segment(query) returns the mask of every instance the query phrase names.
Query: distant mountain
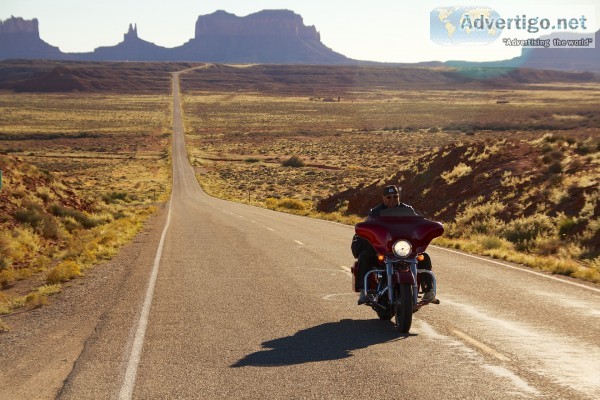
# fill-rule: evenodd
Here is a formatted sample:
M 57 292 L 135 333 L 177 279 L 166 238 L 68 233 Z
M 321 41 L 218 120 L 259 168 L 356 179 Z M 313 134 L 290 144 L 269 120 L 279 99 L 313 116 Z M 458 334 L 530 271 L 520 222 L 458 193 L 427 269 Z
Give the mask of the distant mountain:
M 320 35 L 314 26 L 305 26 L 301 16 L 289 10 L 266 10 L 241 18 L 222 10 L 209 15 L 199 16 L 195 28 L 195 37 L 181 46 L 173 48 L 164 48 L 138 38 L 137 28 L 131 25 L 122 42 L 114 46 L 100 47 L 89 53 L 63 53 L 57 48 L 49 45 L 40 39 L 37 20 L 25 21 L 21 18 L 12 18 L 2 23 L 0 33 L 0 60 L 13 58 L 94 61 L 196 61 L 230 63 L 283 63 L 316 64 L 342 64 L 355 62 L 325 46 L 320 39 Z
M 0 59 L 36 59 L 94 61 L 164 61 L 277 64 L 347 64 L 382 65 L 382 63 L 354 60 L 334 51 L 323 44 L 315 26 L 306 26 L 301 16 L 289 10 L 265 10 L 243 17 L 221 11 L 199 16 L 196 23 L 194 37 L 182 45 L 174 48 L 161 47 L 138 37 L 137 27 L 131 24 L 121 43 L 114 46 L 99 47 L 88 53 L 65 53 L 43 41 L 39 35 L 37 18 L 29 21 L 13 17 L 5 21 L 0 21 Z M 553 49 L 537 48 L 523 49 L 521 56 L 508 60 L 489 62 L 472 62 L 456 61 L 409 64 L 391 63 L 386 65 L 403 66 L 432 66 L 441 65 L 472 68 L 527 68 L 600 73 L 600 58 L 599 31 L 595 36 L 596 49 L 559 48 Z
M 195 28 L 195 37 L 184 45 L 174 49 L 179 59 L 190 59 L 196 55 L 202 54 L 204 60 L 216 62 L 272 63 L 309 63 L 324 64 L 333 63 L 338 64 L 353 61 L 327 47 L 321 42 L 320 35 L 314 26 L 305 26 L 301 16 L 287 10 L 267 10 L 243 17 L 238 17 L 224 11 L 218 11 L 212 14 L 198 17 Z
M 38 19 L 28 20 L 13 17 L 5 21 L 0 21 L 0 59 L 19 58 L 23 58 L 28 59 L 32 58 L 49 59 L 65 59 L 64 54 L 56 47 L 50 45 L 42 40 L 39 35 L 38 23 Z
M 137 27 L 130 24 L 128 32 L 124 36 L 123 41 L 114 46 L 100 47 L 96 48 L 93 53 L 86 53 L 72 54 L 77 60 L 96 61 L 153 61 L 157 60 L 162 61 L 169 60 L 169 49 L 159 46 L 141 39 L 137 36 Z

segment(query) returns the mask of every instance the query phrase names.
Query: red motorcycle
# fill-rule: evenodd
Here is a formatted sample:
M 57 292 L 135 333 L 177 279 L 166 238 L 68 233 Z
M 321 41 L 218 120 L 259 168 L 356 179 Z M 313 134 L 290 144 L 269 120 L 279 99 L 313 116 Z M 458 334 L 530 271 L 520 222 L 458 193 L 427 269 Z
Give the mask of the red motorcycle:
M 431 240 L 442 235 L 444 231 L 442 224 L 428 220 L 422 216 L 417 215 L 409 208 L 399 207 L 382 210 L 380 217 L 359 223 L 355 227 L 356 234 L 369 242 L 376 251 L 379 263 L 377 267 L 368 272 L 364 278 L 364 286 L 367 290 L 367 304 L 373 308 L 381 319 L 390 320 L 395 316 L 397 329 L 403 333 L 409 332 L 412 322 L 412 314 L 425 305 L 431 303 L 439 303 L 439 301 L 419 300 L 419 288 L 428 275 L 434 294 L 437 288 L 435 275 L 430 269 L 418 268 L 419 261 Z M 358 262 L 352 267 L 354 290 L 358 292 L 357 278 L 358 274 Z

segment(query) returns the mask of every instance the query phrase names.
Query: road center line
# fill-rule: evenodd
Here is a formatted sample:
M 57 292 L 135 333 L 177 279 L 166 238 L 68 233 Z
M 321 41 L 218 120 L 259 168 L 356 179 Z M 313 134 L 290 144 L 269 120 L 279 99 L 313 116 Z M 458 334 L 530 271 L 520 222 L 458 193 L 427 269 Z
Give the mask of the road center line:
M 470 254 L 457 251 L 453 250 L 443 247 L 431 245 L 431 247 L 442 250 L 472 258 L 490 263 L 496 264 L 504 267 L 509 268 L 543 277 L 549 279 L 572 285 L 600 293 L 600 289 L 585 285 L 579 283 L 573 282 L 553 276 L 541 273 L 536 271 L 523 268 L 516 267 L 505 263 L 476 256 Z
M 133 391 L 145 336 L 149 315 L 151 305 L 161 259 L 166 233 L 170 224 L 171 216 L 171 202 L 169 202 L 169 210 L 166 223 L 161 236 L 151 273 L 144 301 L 132 347 L 119 397 L 120 400 L 127 400 L 132 398 Z
M 303 245 L 305 244 L 297 240 L 295 240 L 293 241 L 299 245 Z
M 452 333 L 468 343 L 478 348 L 488 354 L 496 358 L 501 361 L 506 362 L 511 360 L 507 357 L 488 346 L 482 343 L 471 337 L 465 333 L 455 329 L 450 330 Z
M 267 227 L 265 228 L 267 229 L 274 232 L 275 230 L 271 228 Z

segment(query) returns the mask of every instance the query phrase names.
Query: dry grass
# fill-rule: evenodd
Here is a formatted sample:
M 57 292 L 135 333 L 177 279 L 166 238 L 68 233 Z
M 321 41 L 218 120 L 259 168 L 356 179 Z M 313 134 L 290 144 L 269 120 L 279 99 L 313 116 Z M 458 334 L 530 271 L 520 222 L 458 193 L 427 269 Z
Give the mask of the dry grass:
M 390 181 L 406 183 L 405 192 L 411 202 L 447 223 L 446 244 L 593 281 L 600 281 L 599 167 L 600 87 L 596 82 L 547 83 L 563 79 L 581 80 L 581 76 L 566 77 L 555 73 L 520 73 L 527 85 L 501 78 L 485 82 L 465 78 L 460 71 L 433 68 L 272 66 L 240 68 L 215 66 L 183 75 L 185 123 L 189 156 L 204 189 L 212 195 L 303 215 L 355 224 L 378 199 L 378 185 Z M 67 63 L 56 66 L 4 62 L 1 84 L 10 87 L 26 76 L 24 90 L 36 89 L 39 77 L 52 72 L 68 78 L 64 83 L 92 93 L 46 94 L 0 93 L 0 158 L 4 187 L 0 195 L 0 314 L 42 306 L 61 289 L 60 283 L 39 286 L 44 282 L 61 282 L 77 276 L 95 263 L 109 258 L 140 229 L 144 220 L 154 211 L 153 203 L 164 200 L 170 190 L 169 147 L 171 108 L 167 71 L 182 69 L 175 65 Z M 330 210 L 317 209 L 322 200 L 329 200 Z M 138 94 L 114 94 L 132 89 Z M 118 78 L 109 72 L 119 67 Z M 283 165 L 293 159 L 292 168 Z
M 532 85 L 516 88 L 477 90 L 402 90 L 380 89 L 345 92 L 339 101 L 323 101 L 327 96 L 275 95 L 272 90 L 213 93 L 209 91 L 188 91 L 184 99 L 184 112 L 189 156 L 203 188 L 212 195 L 294 213 L 353 223 L 362 218 L 351 211 L 357 209 L 353 196 L 361 196 L 387 181 L 415 183 L 405 188 L 407 197 L 447 224 L 447 234 L 441 243 L 563 274 L 600 282 L 600 255 L 594 241 L 598 238 L 600 155 L 598 132 L 600 125 L 600 84 L 586 83 Z M 338 203 L 327 213 L 317 211 L 319 201 L 340 195 Z M 282 164 L 292 157 L 298 157 L 305 164 L 292 169 Z M 438 199 L 437 204 L 421 204 L 424 197 Z M 375 205 L 379 197 L 372 195 L 369 205 Z
M 255 93 L 238 93 L 217 94 L 197 92 L 184 98 L 186 131 L 191 161 L 203 175 L 202 183 L 216 195 L 240 199 L 252 198 L 261 201 L 269 197 L 291 196 L 303 200 L 316 200 L 338 191 L 390 175 L 402 165 L 410 162 L 421 154 L 458 142 L 465 144 L 489 142 L 487 150 L 476 156 L 482 159 L 497 151 L 496 144 L 509 135 L 515 138 L 538 138 L 549 130 L 539 128 L 540 123 L 552 125 L 551 115 L 558 113 L 589 113 L 585 120 L 590 123 L 598 116 L 591 101 L 595 91 L 574 92 L 561 90 L 537 91 L 465 91 L 376 91 L 358 94 L 350 101 L 328 103 L 311 101 L 309 97 L 278 96 Z M 301 156 L 307 167 L 283 170 L 279 164 L 294 155 Z M 500 96 L 511 99 L 511 103 L 498 105 L 495 101 Z M 234 180 L 236 176 L 250 177 L 242 181 Z M 468 133 L 477 130 L 477 137 Z M 513 132 L 513 125 L 521 127 Z
M 59 292 L 61 287 L 53 285 L 81 275 L 85 269 L 111 257 L 138 232 L 146 218 L 156 210 L 154 204 L 165 199 L 170 191 L 169 142 L 170 135 L 171 99 L 166 95 L 69 94 L 16 94 L 0 93 L 0 113 L 2 120 L 0 131 L 0 167 L 3 171 L 3 187 L 0 193 L 0 259 L 0 284 L 5 298 L 0 298 L 0 313 L 6 313 L 18 308 L 43 306 L 47 301 L 47 296 Z M 51 284 L 37 288 L 44 280 Z
M 10 327 L 6 324 L 0 319 L 0 333 L 7 332 L 10 330 Z
M 47 284 L 53 284 L 62 283 L 70 280 L 74 278 L 82 276 L 81 267 L 76 261 L 71 260 L 67 260 L 60 263 L 49 271 L 46 280 Z

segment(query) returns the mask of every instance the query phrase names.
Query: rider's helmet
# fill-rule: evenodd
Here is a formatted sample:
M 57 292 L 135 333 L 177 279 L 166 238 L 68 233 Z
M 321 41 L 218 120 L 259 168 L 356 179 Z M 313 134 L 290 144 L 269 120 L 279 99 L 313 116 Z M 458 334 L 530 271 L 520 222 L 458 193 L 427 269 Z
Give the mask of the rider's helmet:
M 399 195 L 399 191 L 397 187 L 394 185 L 387 185 L 389 186 L 385 186 L 383 190 L 383 194 L 384 196 L 391 195 Z
M 390 200 L 391 196 L 396 197 L 397 201 L 400 202 L 401 194 L 401 186 L 389 185 L 384 187 L 383 192 L 383 196 L 389 199 L 387 200 Z

